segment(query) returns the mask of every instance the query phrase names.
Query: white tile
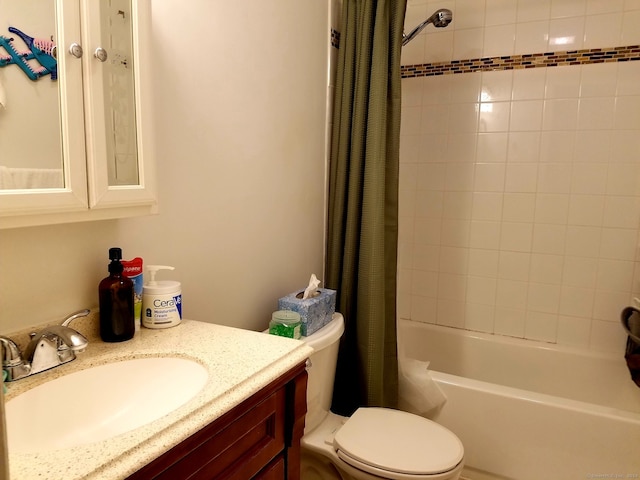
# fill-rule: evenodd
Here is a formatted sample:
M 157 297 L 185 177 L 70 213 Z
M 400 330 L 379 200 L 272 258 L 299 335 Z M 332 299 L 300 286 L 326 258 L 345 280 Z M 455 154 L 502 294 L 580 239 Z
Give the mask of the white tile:
M 479 58 L 482 57 L 484 41 L 484 29 L 480 28 L 472 28 L 474 29 L 455 30 L 454 34 L 453 53 L 453 60 L 459 60 Z
M 578 17 L 558 18 L 550 20 L 549 31 L 549 44 L 548 51 L 569 50 L 573 50 L 582 49 L 584 44 L 584 34 L 585 20 L 583 16 Z
M 637 239 L 637 230 L 617 228 L 603 228 L 602 234 L 600 256 L 602 258 L 609 259 L 633 261 L 636 255 Z
M 434 105 L 443 104 L 447 104 L 451 102 L 451 96 L 452 84 L 446 76 L 431 76 L 429 77 L 424 77 L 423 90 L 423 104 L 427 105 L 428 104 Z
M 585 164 L 576 165 L 573 170 L 572 179 L 571 192 L 577 194 L 584 194 L 593 195 L 604 194 L 606 190 L 607 168 L 607 164 L 603 163 L 583 163 Z
M 406 133 L 439 134 L 447 133 L 448 129 L 449 109 L 447 105 L 423 105 L 421 112 L 419 123 L 418 122 L 419 128 L 416 132 L 404 132 Z M 407 120 L 410 121 L 416 121 L 415 117 Z
M 445 184 L 445 189 L 451 191 L 473 191 L 474 168 L 475 164 L 455 163 L 446 165 Z
M 561 67 L 547 68 L 545 97 L 548 99 L 561 98 L 577 98 L 580 91 L 581 71 L 581 67 L 577 66 L 559 66 Z
M 472 192 L 454 192 L 449 191 L 444 192 L 443 203 L 443 219 L 470 219 L 471 215 L 473 200 L 473 196 Z
M 513 71 L 491 71 L 487 72 L 482 72 L 482 77 L 481 96 L 480 98 L 481 102 L 487 102 L 508 101 L 511 99 L 511 95 L 513 75 Z
M 472 220 L 499 221 L 502 219 L 503 198 L 503 193 L 481 192 L 475 192 L 473 195 Z
M 560 255 L 564 253 L 565 245 L 566 229 L 566 225 L 535 224 L 533 231 L 532 251 L 536 253 L 551 254 L 556 254 Z
M 563 286 L 561 292 L 559 314 L 580 317 L 591 317 L 593 308 L 594 289 Z
M 524 310 L 496 307 L 495 311 L 494 326 L 494 333 L 496 334 L 520 338 L 524 338 L 524 329 L 526 312 Z
M 558 315 L 540 312 L 527 312 L 525 328 L 525 338 L 535 340 L 555 343 L 557 332 L 557 321 Z
M 468 274 L 474 276 L 496 278 L 498 273 L 499 252 L 496 250 L 470 249 L 469 253 L 468 268 Z
M 513 73 L 513 77 L 512 100 L 521 100 L 540 99 L 544 98 L 547 68 L 537 68 L 535 69 L 525 69 L 515 70 Z
M 578 99 L 551 99 L 544 101 L 544 114 L 542 126 L 543 130 L 571 130 L 576 129 L 578 117 Z
M 587 131 L 577 131 L 576 136 L 574 162 L 579 163 L 604 163 L 610 160 L 612 149 L 612 132 L 609 130 L 591 130 Z M 575 168 L 580 168 L 580 165 L 575 165 Z
M 400 157 L 399 159 L 401 164 L 416 163 L 418 162 L 420 154 L 420 143 L 421 137 L 418 135 L 402 135 L 400 138 Z
M 467 289 L 467 276 L 462 275 L 443 273 L 438 274 L 438 299 L 459 300 L 464 300 Z
M 512 24 L 516 22 L 517 8 L 517 2 L 510 0 L 486 0 L 486 6 L 485 25 L 497 25 Z
M 440 191 L 444 190 L 445 186 L 445 178 L 447 165 L 444 163 L 420 163 L 417 168 L 417 182 L 416 186 L 417 190 Z
M 561 286 L 548 284 L 529 283 L 527 299 L 527 306 L 529 310 L 537 312 L 552 313 L 558 313 L 560 298 Z
M 441 244 L 441 221 L 434 219 L 425 219 L 416 217 L 415 221 L 413 242 L 417 245 L 429 245 L 436 246 Z
M 441 223 L 441 244 L 444 245 L 454 247 L 467 247 L 469 242 L 470 221 L 466 220 L 459 220 L 443 219 Z
M 630 261 L 622 261 L 616 260 L 600 259 L 598 266 L 597 286 L 598 290 L 602 290 L 620 292 L 631 292 L 634 264 Z
M 586 12 L 588 15 L 595 14 L 622 12 L 624 9 L 624 0 L 587 0 L 587 8 Z
M 420 271 L 430 271 L 437 272 L 439 268 L 439 257 L 440 247 L 431 245 L 415 245 L 414 250 L 414 261 L 413 268 Z
M 636 163 L 610 163 L 608 169 L 606 193 L 612 195 L 616 195 L 627 196 L 640 194 L 640 164 Z
M 562 281 L 563 285 L 567 286 L 593 289 L 596 285 L 598 266 L 598 262 L 596 258 L 572 256 L 566 256 L 564 260 Z
M 547 52 L 548 48 L 549 28 L 549 20 L 543 21 L 535 21 L 523 23 L 518 23 L 516 26 L 515 55 Z
M 599 97 L 595 98 L 584 98 L 580 99 L 578 109 L 578 120 L 577 127 L 581 130 L 603 130 L 613 128 L 615 115 L 615 101 L 614 97 Z
M 417 106 L 411 107 L 413 106 L 404 107 L 403 105 L 401 116 L 401 135 L 416 135 L 420 133 L 421 117 L 421 108 Z
M 504 25 L 487 26 L 485 29 L 484 36 L 483 57 L 493 57 L 513 55 L 515 50 L 516 25 L 514 23 L 510 24 Z
M 569 207 L 569 195 L 565 194 L 553 194 L 539 193 L 536 198 L 535 221 L 537 223 L 556 224 L 564 225 L 567 223 Z
M 474 331 L 478 331 L 488 333 L 493 333 L 494 325 L 495 307 L 491 305 L 486 305 L 471 303 L 467 302 L 466 306 L 465 325 L 465 329 Z
M 626 333 L 621 329 L 617 323 L 603 321 L 593 320 L 592 325 L 591 336 L 589 345 L 590 349 L 604 352 L 615 353 L 624 352 L 626 341 Z
M 640 199 L 636 196 L 607 196 L 605 200 L 604 217 L 603 225 L 607 227 L 634 229 L 639 228 L 640 214 Z
M 416 195 L 415 214 L 417 218 L 423 218 L 438 219 L 442 217 L 443 209 L 443 199 L 444 197 L 443 192 L 427 191 L 417 191 Z
M 512 132 L 509 134 L 508 149 L 508 162 L 533 163 L 537 162 L 539 158 L 540 140 L 540 132 Z
M 422 63 L 430 63 L 449 62 L 453 58 L 454 36 L 454 31 L 446 29 L 428 30 L 425 35 L 424 56 Z M 404 62 L 401 64 L 405 65 L 408 64 Z M 406 46 L 402 48 L 404 53 L 404 49 Z M 411 45 L 412 41 L 408 46 Z
M 538 164 L 523 164 L 508 164 L 506 172 L 505 189 L 506 192 L 522 193 L 531 193 L 536 191 Z
M 627 95 L 640 95 L 640 82 L 636 79 L 640 78 L 640 62 L 636 61 L 632 62 L 622 62 L 618 66 L 617 87 L 616 92 L 618 96 Z
M 435 298 L 437 297 L 438 279 L 438 272 L 427 272 L 413 271 L 411 282 L 411 287 L 410 291 L 412 295 L 419 295 L 427 297 Z
M 439 265 L 439 271 L 442 273 L 449 273 L 461 275 L 465 275 L 468 269 L 468 262 L 469 248 L 463 248 L 443 246 L 440 248 Z
M 626 11 L 623 15 L 623 21 L 621 41 L 621 45 L 636 45 L 640 43 L 640 10 L 633 10 L 631 11 Z
M 588 347 L 591 327 L 591 322 L 589 318 L 576 317 L 559 315 L 558 320 L 557 343 L 560 345 L 564 345 L 574 347 Z
M 420 149 L 418 153 L 418 161 L 421 163 L 441 163 L 446 162 L 448 140 L 449 136 L 445 133 L 434 133 L 430 134 L 424 134 L 420 135 Z
M 526 282 L 529 278 L 531 263 L 531 254 L 529 253 L 503 251 L 499 252 L 498 277 L 502 279 Z
M 443 300 L 438 300 L 437 305 L 437 324 L 457 328 L 464 328 L 465 318 L 465 303 L 461 301 Z
M 577 195 L 571 195 L 570 202 L 568 224 L 573 225 L 598 227 L 602 225 L 605 199 L 602 195 Z
M 477 141 L 476 160 L 478 163 L 499 162 L 505 162 L 507 158 L 507 149 L 508 133 L 504 132 L 498 132 L 494 133 L 482 133 L 478 134 Z
M 584 15 L 586 10 L 586 2 L 583 0 L 551 0 L 551 18 L 557 18 L 579 16 Z
M 411 319 L 418 322 L 435 324 L 437 316 L 437 299 L 428 297 L 416 296 L 411 296 Z
M 625 11 L 634 10 L 640 10 L 640 0 L 624 0 L 624 9 Z
M 451 75 L 443 77 L 447 80 L 450 85 L 451 91 L 451 103 L 475 103 L 480 101 L 481 87 L 481 83 L 482 77 L 480 73 L 476 73 L 472 74 L 465 74 Z
M 623 97 L 617 97 L 615 104 L 615 129 L 631 129 L 640 130 L 640 96 L 625 96 Z
M 472 248 L 487 249 L 498 249 L 500 244 L 500 238 L 501 222 L 475 221 L 471 222 L 470 240 L 469 245 Z
M 410 106 L 418 106 L 422 104 L 422 97 L 424 77 L 418 77 L 414 78 L 406 78 L 402 80 L 402 109 L 406 108 Z
M 581 65 L 580 97 L 600 97 L 613 96 L 616 94 L 618 67 L 618 63 L 603 63 L 599 64 Z
M 471 303 L 485 305 L 495 305 L 495 301 L 497 285 L 497 278 L 484 277 L 468 276 L 467 280 L 466 301 Z
M 593 318 L 600 320 L 615 322 L 619 321 L 620 313 L 626 306 L 630 305 L 630 301 L 629 294 L 625 292 L 611 292 L 598 290 L 595 295 L 593 313 Z
M 526 308 L 527 300 L 528 283 L 509 280 L 498 280 L 497 286 L 496 305 L 503 308 L 524 309 Z
M 571 162 L 573 160 L 575 148 L 575 139 L 576 133 L 573 131 L 546 131 L 541 133 L 540 156 L 540 162 L 555 163 Z
M 464 29 L 475 28 L 484 26 L 485 18 L 485 0 L 456 0 L 455 9 L 455 29 Z
M 535 213 L 535 193 L 504 193 L 503 212 L 503 220 L 513 222 L 533 222 Z
M 535 131 L 540 130 L 542 124 L 543 102 L 540 100 L 523 100 L 512 102 L 511 107 L 510 130 L 513 131 Z
M 478 122 L 479 104 L 475 103 L 462 103 L 460 104 L 451 104 L 449 107 L 449 133 L 457 133 L 470 132 L 475 133 L 478 129 Z
M 510 102 L 487 102 L 480 104 L 480 108 L 478 129 L 479 132 L 505 132 L 509 130 L 509 126 L 511 107 Z
M 475 177 L 474 190 L 477 192 L 500 192 L 504 191 L 506 165 L 499 163 L 477 163 L 475 170 Z
M 571 164 L 563 163 L 540 163 L 538 166 L 538 185 L 537 189 L 538 193 L 550 193 L 563 194 L 571 192 L 571 185 L 573 168 Z
M 640 133 L 636 130 L 621 130 L 612 132 L 612 148 L 611 161 L 621 163 L 636 163 L 640 155 Z
M 615 13 L 591 15 L 586 16 L 584 36 L 584 48 L 594 48 L 613 47 L 621 45 L 623 13 Z
M 578 256 L 596 258 L 600 250 L 601 228 L 597 227 L 569 225 L 567 228 L 565 250 L 565 254 Z
M 517 0 L 517 22 L 527 22 L 539 20 L 547 20 L 550 18 L 551 0 Z
M 529 281 L 536 283 L 557 284 L 561 284 L 563 272 L 563 255 L 536 254 L 531 254 L 531 259 Z
M 446 162 L 473 162 L 475 156 L 477 137 L 476 133 L 460 133 L 458 134 L 449 134 L 447 137 L 447 143 L 446 152 L 444 156 Z
M 530 252 L 532 245 L 532 239 L 533 225 L 529 223 L 521 223 L 503 222 L 502 224 L 500 240 L 500 249 L 505 250 L 519 252 Z

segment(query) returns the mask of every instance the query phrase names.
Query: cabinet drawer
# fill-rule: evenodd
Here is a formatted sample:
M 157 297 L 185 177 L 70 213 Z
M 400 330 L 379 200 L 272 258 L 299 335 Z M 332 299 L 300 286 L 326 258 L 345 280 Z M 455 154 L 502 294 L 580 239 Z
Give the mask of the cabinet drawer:
M 187 479 L 231 479 L 246 480 L 255 475 L 276 456 L 284 450 L 285 404 L 285 389 L 281 388 L 235 417 L 229 417 L 228 421 L 212 423 L 159 458 L 147 467 L 157 467 L 143 469 L 130 478 L 150 478 L 166 480 Z
M 275 459 L 262 471 L 251 480 L 282 480 L 286 478 L 285 473 L 285 460 L 282 454 Z

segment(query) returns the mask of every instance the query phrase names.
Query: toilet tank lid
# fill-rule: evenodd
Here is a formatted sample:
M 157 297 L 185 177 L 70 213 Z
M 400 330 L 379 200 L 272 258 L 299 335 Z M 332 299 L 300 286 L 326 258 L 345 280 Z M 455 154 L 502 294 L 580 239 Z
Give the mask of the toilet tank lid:
M 379 471 L 415 475 L 432 475 L 447 472 L 455 468 L 464 459 L 464 451 L 462 443 L 455 434 L 444 427 L 428 419 L 402 411 L 384 408 L 371 407 L 358 409 L 336 433 L 333 444 L 339 457 L 354 467 L 380 475 Z
M 322 349 L 339 340 L 344 331 L 344 319 L 341 313 L 334 313 L 331 321 L 311 335 L 306 337 L 301 337 L 301 340 L 305 342 L 315 350 L 317 351 Z

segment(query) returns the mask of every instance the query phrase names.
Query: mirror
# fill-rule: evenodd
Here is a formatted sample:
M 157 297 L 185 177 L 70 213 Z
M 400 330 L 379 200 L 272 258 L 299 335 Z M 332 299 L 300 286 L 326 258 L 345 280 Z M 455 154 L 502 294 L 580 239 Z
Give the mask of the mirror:
M 51 73 L 41 75 L 32 80 L 28 75 L 28 70 L 37 70 L 41 65 L 36 58 L 26 60 L 24 55 L 32 49 L 19 34 L 9 31 L 10 26 L 33 38 L 40 46 L 44 46 L 56 37 L 56 17 L 55 2 L 51 0 L 1 0 L 0 5 L 0 189 L 47 188 L 63 188 L 61 128 L 58 82 L 52 78 Z
M 64 188 L 63 153 L 61 113 L 64 109 L 56 76 L 63 72 L 38 71 L 48 62 L 55 64 L 57 54 L 67 55 L 68 47 L 50 48 L 57 43 L 56 0 L 0 0 L 0 105 L 0 190 Z M 83 26 L 83 50 L 83 80 L 87 137 L 92 139 L 86 153 L 107 162 L 108 186 L 139 185 L 138 157 L 136 131 L 136 109 L 131 8 L 131 0 L 82 1 L 81 7 L 85 12 L 84 18 L 98 19 Z M 15 28 L 34 38 L 32 44 L 14 32 Z M 25 71 L 30 69 L 36 72 L 36 78 L 30 78 Z M 42 55 L 51 52 L 48 58 Z

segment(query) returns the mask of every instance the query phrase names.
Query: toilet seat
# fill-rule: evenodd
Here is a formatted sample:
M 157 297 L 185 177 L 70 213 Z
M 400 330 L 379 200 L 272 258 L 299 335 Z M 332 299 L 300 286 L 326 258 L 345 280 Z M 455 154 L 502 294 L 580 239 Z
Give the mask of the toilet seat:
M 433 421 L 402 411 L 383 408 L 359 408 L 336 433 L 332 444 L 339 458 L 356 469 L 385 478 L 394 479 L 428 479 L 453 470 L 462 462 L 464 454 L 462 443 L 453 433 Z

